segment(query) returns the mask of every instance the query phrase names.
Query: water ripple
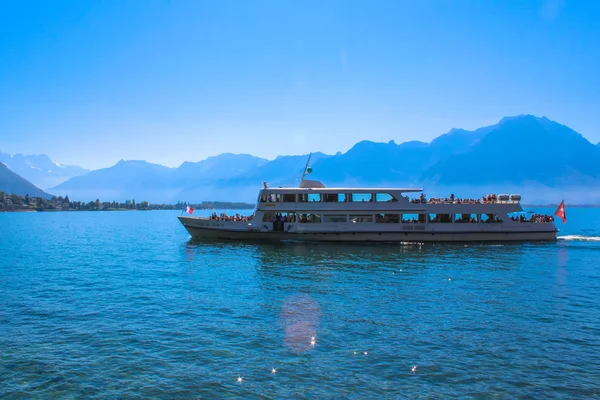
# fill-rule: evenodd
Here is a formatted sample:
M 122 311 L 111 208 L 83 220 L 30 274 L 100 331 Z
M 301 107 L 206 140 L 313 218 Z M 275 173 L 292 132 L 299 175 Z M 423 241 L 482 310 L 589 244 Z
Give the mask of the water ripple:
M 593 221 L 587 225 L 571 224 L 557 243 L 486 245 L 411 244 L 353 245 L 284 243 L 280 244 L 209 243 L 190 240 L 171 212 L 0 214 L 0 398 L 207 398 L 224 397 L 255 398 L 330 398 L 501 397 L 585 398 L 599 396 L 600 346 L 600 248 L 596 241 L 576 239 L 598 237 L 599 211 L 569 210 L 569 221 Z

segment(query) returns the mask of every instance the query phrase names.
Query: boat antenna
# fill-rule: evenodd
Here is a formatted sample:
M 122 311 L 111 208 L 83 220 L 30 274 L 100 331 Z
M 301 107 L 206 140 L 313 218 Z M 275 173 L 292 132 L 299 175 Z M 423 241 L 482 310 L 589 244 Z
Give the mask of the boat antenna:
M 308 159 L 306 163 L 305 168 L 304 168 L 300 183 L 300 188 L 302 185 L 302 183 L 309 167 L 310 160 L 312 155 L 312 151 L 311 153 L 309 153 Z

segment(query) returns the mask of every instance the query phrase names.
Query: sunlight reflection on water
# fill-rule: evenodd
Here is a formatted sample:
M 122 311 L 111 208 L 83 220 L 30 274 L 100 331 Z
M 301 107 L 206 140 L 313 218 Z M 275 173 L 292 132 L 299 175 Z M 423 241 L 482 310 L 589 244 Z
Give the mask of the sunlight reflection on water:
M 320 309 L 317 301 L 304 294 L 290 296 L 283 303 L 280 316 L 280 320 L 284 330 L 285 337 L 284 342 L 288 349 L 296 353 L 300 353 L 308 350 L 313 347 L 310 342 L 317 336 L 318 326 L 320 318 Z

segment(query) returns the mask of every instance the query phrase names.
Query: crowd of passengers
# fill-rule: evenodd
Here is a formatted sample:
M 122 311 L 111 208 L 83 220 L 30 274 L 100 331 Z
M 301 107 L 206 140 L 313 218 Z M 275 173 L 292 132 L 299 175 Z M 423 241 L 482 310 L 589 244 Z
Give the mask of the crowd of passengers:
M 398 214 L 384 214 L 383 216 L 381 215 L 376 215 L 376 222 L 379 223 L 395 223 L 399 222 L 399 218 L 400 219 Z
M 476 218 L 467 215 L 461 218 L 455 220 L 455 223 L 478 223 L 478 221 Z M 493 219 L 494 218 L 489 218 L 486 220 L 482 222 L 491 223 L 501 223 L 502 221 L 503 220 L 497 218 Z
M 251 221 L 254 217 L 254 214 L 253 214 L 249 216 L 245 216 L 241 215 L 238 213 L 233 216 L 230 216 L 225 213 L 222 213 L 218 216 L 216 212 L 212 212 L 214 213 L 210 216 L 210 220 L 224 221 L 235 222 L 247 222 Z
M 283 215 L 279 213 L 278 213 L 273 216 L 272 221 L 273 222 L 285 222 L 283 223 L 292 222 L 296 222 L 296 218 L 295 214 L 285 215 Z M 301 222 L 309 222 L 307 218 L 306 214 L 304 214 L 300 216 Z
M 462 199 L 460 198 L 456 198 L 454 194 L 450 194 L 450 196 L 446 198 L 433 198 L 427 199 L 425 194 L 422 193 L 418 199 L 411 199 L 411 203 L 426 204 L 489 204 L 496 203 L 498 198 L 497 194 L 489 194 L 484 196 L 480 199 L 466 198 Z
M 554 217 L 549 215 L 541 214 L 533 214 L 528 218 L 524 216 L 525 215 L 511 217 L 511 220 L 518 222 L 541 223 L 552 222 L 554 221 Z
M 524 215 L 518 216 L 511 216 L 510 219 L 516 222 L 539 223 L 554 222 L 554 217 L 549 215 L 541 214 L 533 214 L 528 217 Z M 210 220 L 234 222 L 249 222 L 254 218 L 254 214 L 247 216 L 243 216 L 238 213 L 234 215 L 230 216 L 225 213 L 218 214 L 214 213 L 210 216 Z M 391 223 L 398 222 L 400 217 L 396 214 L 387 214 L 383 216 L 376 215 L 376 222 Z M 296 216 L 292 214 L 288 216 L 278 213 L 273 216 L 272 222 L 296 222 Z M 461 218 L 455 220 L 454 223 L 478 223 L 477 219 L 470 215 L 466 215 Z M 450 222 L 450 216 L 441 214 L 429 220 L 430 223 L 446 222 Z M 410 218 L 412 219 L 402 219 L 402 223 L 423 223 L 425 219 Z M 489 218 L 481 222 L 488 223 L 500 223 L 503 221 L 498 218 Z M 305 213 L 300 216 L 300 222 L 306 223 L 311 222 Z

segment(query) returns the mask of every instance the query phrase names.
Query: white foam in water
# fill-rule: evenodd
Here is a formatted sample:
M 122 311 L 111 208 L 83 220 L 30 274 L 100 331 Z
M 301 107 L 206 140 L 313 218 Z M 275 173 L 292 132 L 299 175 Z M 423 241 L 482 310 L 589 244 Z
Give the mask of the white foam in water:
M 583 241 L 599 241 L 600 243 L 600 237 L 598 236 L 592 236 L 572 235 L 567 235 L 565 236 L 558 236 L 558 239 L 562 240 Z

